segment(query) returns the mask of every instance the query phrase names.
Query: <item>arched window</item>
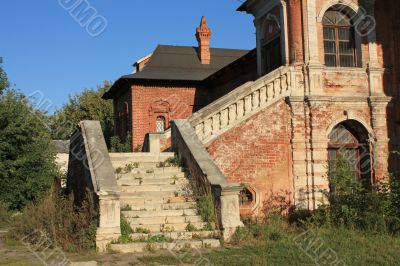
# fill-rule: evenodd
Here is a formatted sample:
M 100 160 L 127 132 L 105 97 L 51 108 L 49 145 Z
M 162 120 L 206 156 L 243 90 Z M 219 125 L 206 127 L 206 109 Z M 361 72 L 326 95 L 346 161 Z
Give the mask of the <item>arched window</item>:
M 156 122 L 156 131 L 157 133 L 161 133 L 165 131 L 165 117 L 161 116 L 158 116 Z
M 357 67 L 357 62 L 356 55 L 357 57 L 354 28 L 350 17 L 341 10 L 330 9 L 325 14 L 323 18 L 323 33 L 324 43 L 325 65 L 331 67 Z

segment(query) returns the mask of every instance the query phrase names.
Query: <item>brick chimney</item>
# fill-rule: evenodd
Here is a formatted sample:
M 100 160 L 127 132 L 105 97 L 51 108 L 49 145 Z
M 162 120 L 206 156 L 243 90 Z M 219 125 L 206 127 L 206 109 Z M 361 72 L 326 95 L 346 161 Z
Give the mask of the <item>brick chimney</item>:
M 196 35 L 198 42 L 198 51 L 200 60 L 202 64 L 210 64 L 211 62 L 210 41 L 212 35 L 212 31 L 211 30 L 208 26 L 206 20 L 207 19 L 203 16 L 201 20 L 200 25 L 197 29 L 196 31 Z

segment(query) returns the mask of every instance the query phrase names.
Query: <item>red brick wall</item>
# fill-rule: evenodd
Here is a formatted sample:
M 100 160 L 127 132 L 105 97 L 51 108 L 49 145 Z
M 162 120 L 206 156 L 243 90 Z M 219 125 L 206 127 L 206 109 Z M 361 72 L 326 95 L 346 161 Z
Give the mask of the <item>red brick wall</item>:
M 159 115 L 165 117 L 167 129 L 171 120 L 178 119 L 183 119 L 188 117 L 192 114 L 195 103 L 196 89 L 192 87 L 187 88 L 181 87 L 156 86 L 134 85 L 132 87 L 132 120 L 133 148 L 143 144 L 144 138 L 147 133 L 156 131 L 156 120 Z
M 243 183 L 250 187 L 250 191 L 255 191 L 254 198 L 258 198 L 258 202 L 259 206 L 250 206 L 256 209 L 256 213 L 263 210 L 263 203 L 271 199 L 271 196 L 283 195 L 292 192 L 293 188 L 291 174 L 291 148 L 290 139 L 291 135 L 290 124 L 290 115 L 289 108 L 285 101 L 281 100 L 273 105 L 250 118 L 239 126 L 229 130 L 220 136 L 215 140 L 208 144 L 208 151 L 229 181 L 239 183 Z M 241 207 L 242 214 L 247 214 L 251 211 L 246 207 Z

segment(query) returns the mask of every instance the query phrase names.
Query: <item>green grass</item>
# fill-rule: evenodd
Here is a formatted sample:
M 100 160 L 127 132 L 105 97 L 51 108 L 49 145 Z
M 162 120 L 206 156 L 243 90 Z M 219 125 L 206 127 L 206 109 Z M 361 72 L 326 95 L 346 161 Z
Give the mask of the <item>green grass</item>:
M 181 255 L 183 263 L 192 264 L 202 258 L 209 261 L 214 265 L 262 265 L 289 265 L 293 266 L 316 265 L 314 261 L 304 252 L 299 248 L 298 243 L 308 244 L 310 239 L 305 239 L 302 243 L 297 237 L 304 231 L 299 229 L 294 229 L 290 227 L 278 229 L 276 226 L 259 226 L 256 230 L 256 225 L 251 229 L 242 231 L 237 240 L 238 244 L 225 247 L 211 252 L 207 251 L 203 252 L 202 257 L 191 255 L 198 253 L 194 252 L 189 254 L 177 253 L 177 258 L 172 255 L 154 256 L 146 256 L 139 259 L 147 265 L 180 265 L 178 258 Z M 345 229 L 319 228 L 308 232 L 312 232 L 313 241 L 318 240 L 319 241 L 314 243 L 322 243 L 322 247 L 319 252 L 319 254 L 329 249 L 335 251 L 339 260 L 343 261 L 347 265 L 363 266 L 368 265 L 398 265 L 400 258 L 400 238 L 382 234 L 374 234 L 349 230 Z M 320 265 L 327 265 L 320 261 Z

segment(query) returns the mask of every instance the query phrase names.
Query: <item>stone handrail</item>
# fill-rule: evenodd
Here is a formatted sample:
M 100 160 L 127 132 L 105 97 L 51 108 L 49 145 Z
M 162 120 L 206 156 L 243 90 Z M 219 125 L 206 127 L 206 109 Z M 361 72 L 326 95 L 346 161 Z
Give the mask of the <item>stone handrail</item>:
M 108 244 L 119 237 L 121 233 L 120 228 L 120 191 L 116 179 L 114 171 L 99 121 L 81 121 L 76 130 L 71 136 L 69 157 L 67 181 L 67 191 L 74 194 L 75 204 L 80 205 L 85 199 L 90 201 L 92 212 L 96 219 L 98 227 L 96 234 L 96 244 L 98 251 L 103 252 Z
M 280 99 L 290 95 L 291 90 L 293 86 L 294 74 L 294 67 L 284 66 L 275 70 L 253 82 L 248 82 L 234 90 L 195 113 L 188 119 L 202 143 L 206 143 L 222 133 L 238 124 L 259 111 Z
M 244 225 L 240 220 L 239 199 L 239 194 L 242 188 L 239 184 L 229 183 L 225 177 L 206 150 L 203 144 L 195 133 L 193 128 L 187 119 L 184 120 L 174 120 L 171 125 L 172 131 L 172 147 L 175 152 L 179 152 L 191 177 L 195 182 L 197 194 L 212 193 L 215 200 L 218 220 L 220 229 L 222 229 L 224 240 L 229 241 L 237 228 Z

